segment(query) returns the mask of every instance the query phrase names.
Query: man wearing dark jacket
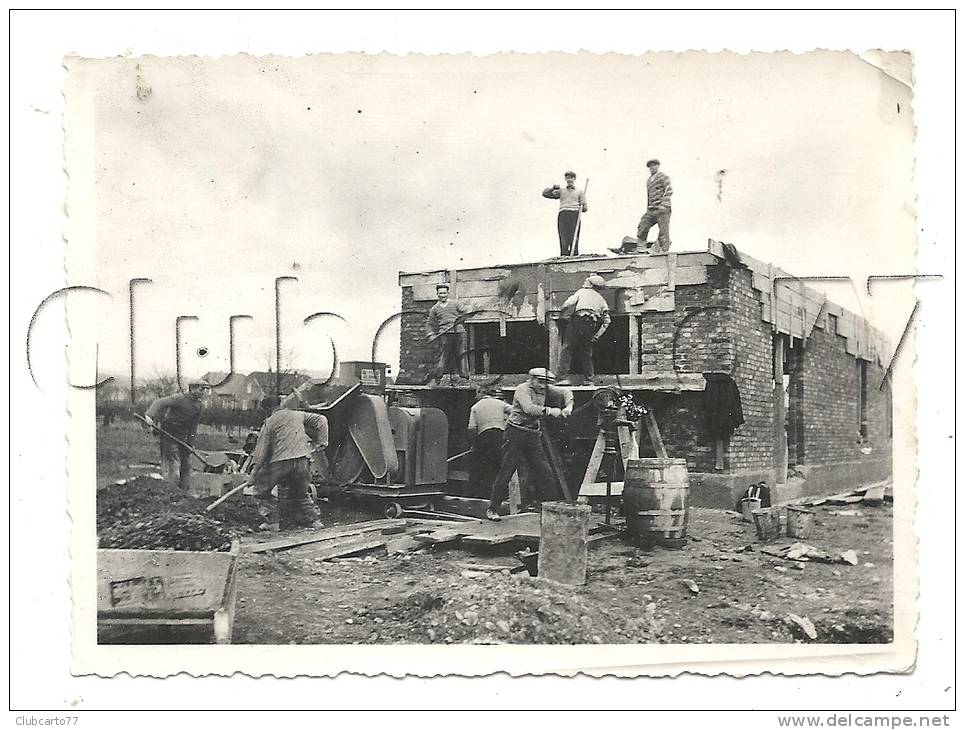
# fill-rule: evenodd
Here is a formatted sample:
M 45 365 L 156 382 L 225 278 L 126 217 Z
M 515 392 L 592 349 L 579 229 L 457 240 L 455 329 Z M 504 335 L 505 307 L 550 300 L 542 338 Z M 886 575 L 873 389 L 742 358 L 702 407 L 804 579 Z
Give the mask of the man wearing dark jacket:
M 159 398 L 152 402 L 145 413 L 145 419 L 151 426 L 157 426 L 168 434 L 188 444 L 193 443 L 200 418 L 202 407 L 200 402 L 204 392 L 205 384 L 190 384 L 188 394 L 181 393 Z M 179 486 L 186 491 L 190 488 L 190 452 L 188 448 L 175 442 L 165 434 L 160 434 L 160 453 L 163 477 L 172 481 L 177 473 Z

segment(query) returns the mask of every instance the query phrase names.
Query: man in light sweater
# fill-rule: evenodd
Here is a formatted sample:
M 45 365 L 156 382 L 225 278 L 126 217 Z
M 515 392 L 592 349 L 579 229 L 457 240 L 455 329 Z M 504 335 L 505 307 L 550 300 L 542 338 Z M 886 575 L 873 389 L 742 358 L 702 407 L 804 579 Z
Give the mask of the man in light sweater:
M 611 321 L 608 304 L 599 291 L 605 288 L 605 280 L 600 276 L 595 274 L 588 277 L 584 282 L 582 288 L 572 295 L 562 304 L 561 312 L 571 312 L 567 326 L 561 351 L 559 368 L 562 376 L 568 376 L 573 373 L 581 373 L 590 378 L 594 376 L 593 353 L 593 343 L 597 342 L 609 327 Z
M 560 256 L 578 256 L 579 228 L 581 214 L 587 212 L 587 205 L 585 191 L 575 188 L 576 172 L 568 171 L 564 174 L 565 186 L 562 190 L 558 184 L 544 189 L 542 193 L 544 198 L 560 200 L 560 209 L 558 215 L 558 231 L 560 246 Z
M 252 457 L 252 467 L 248 481 L 254 485 L 254 496 L 262 501 L 259 511 L 273 528 L 277 519 L 277 529 L 300 527 L 321 528 L 317 506 L 311 497 L 310 481 L 311 475 L 311 458 L 328 445 L 328 422 L 324 415 L 293 410 L 279 406 L 262 425 Z M 278 507 L 276 516 L 271 490 L 278 485 Z
M 426 321 L 426 333 L 430 342 L 439 342 L 439 358 L 437 367 L 430 372 L 427 381 L 440 380 L 443 375 L 448 374 L 452 385 L 452 373 L 461 378 L 465 375 L 462 360 L 465 349 L 465 328 L 462 321 L 473 311 L 471 307 L 450 299 L 450 284 L 440 283 L 436 287 L 438 301 L 430 308 Z
M 512 406 L 507 423 L 500 469 L 492 485 L 490 504 L 486 514 L 487 520 L 500 521 L 498 512 L 502 502 L 507 497 L 509 481 L 522 463 L 528 464 L 530 486 L 539 498 L 552 497 L 550 490 L 555 481 L 541 443 L 541 417 L 566 418 L 573 412 L 573 396 L 571 390 L 549 384 L 555 379 L 554 374 L 545 368 L 534 368 L 529 371 L 529 379 L 516 387 Z
M 494 385 L 484 392 L 481 397 L 473 406 L 470 411 L 467 431 L 472 444 L 472 452 L 470 456 L 470 485 L 478 497 L 482 491 L 489 497 L 489 490 L 500 468 L 502 446 L 507 417 L 511 411 L 511 406 L 501 398 L 498 386 Z

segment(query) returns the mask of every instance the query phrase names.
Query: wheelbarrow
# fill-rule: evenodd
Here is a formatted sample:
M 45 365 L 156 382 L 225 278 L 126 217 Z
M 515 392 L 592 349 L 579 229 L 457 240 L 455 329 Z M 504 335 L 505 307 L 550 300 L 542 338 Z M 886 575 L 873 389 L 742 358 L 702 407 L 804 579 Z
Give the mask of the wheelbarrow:
M 234 540 L 230 552 L 163 551 L 155 550 L 102 549 L 97 550 L 97 614 L 99 643 L 207 643 L 230 644 L 235 608 L 240 543 Z

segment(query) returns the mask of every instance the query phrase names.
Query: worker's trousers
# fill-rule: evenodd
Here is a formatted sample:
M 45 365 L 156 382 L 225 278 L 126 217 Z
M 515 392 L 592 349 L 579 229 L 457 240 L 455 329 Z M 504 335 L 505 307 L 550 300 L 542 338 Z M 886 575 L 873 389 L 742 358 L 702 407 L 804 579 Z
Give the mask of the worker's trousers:
M 279 529 L 309 526 L 319 518 L 318 509 L 311 497 L 310 472 L 310 461 L 308 457 L 299 457 L 270 463 L 259 477 L 254 489 L 254 497 L 265 500 L 262 509 L 269 522 L 273 522 L 271 511 L 271 491 L 273 487 L 278 486 L 277 519 Z
M 554 481 L 547 458 L 542 448 L 540 432 L 522 429 L 507 425 L 502 451 L 502 462 L 498 473 L 492 485 L 490 504 L 490 509 L 496 511 L 508 495 L 508 485 L 513 475 L 521 465 L 528 466 L 528 474 L 530 498 L 549 500 L 554 498 Z
M 160 452 L 162 475 L 168 482 L 177 479 L 179 486 L 186 491 L 190 488 L 191 456 L 190 451 L 185 447 L 176 443 L 171 439 L 162 434 L 160 438 Z M 185 441 L 190 437 L 186 434 L 172 434 Z
M 465 334 L 461 332 L 451 332 L 440 335 L 438 340 L 440 349 L 438 364 L 432 374 L 438 378 L 445 374 L 458 374 L 461 378 L 464 374 L 462 359 L 465 348 Z
M 500 469 L 502 448 L 504 437 L 504 430 L 497 428 L 490 428 L 477 435 L 474 441 L 470 458 L 471 473 L 470 486 L 475 496 L 485 498 L 490 496 L 491 487 Z
M 647 247 L 647 238 L 650 228 L 654 225 L 658 225 L 658 236 L 656 244 L 652 248 L 652 253 L 666 253 L 671 246 L 670 233 L 670 210 L 647 210 L 638 224 L 637 237 L 641 246 Z
M 599 318 L 592 312 L 588 310 L 575 313 L 568 322 L 560 354 L 558 369 L 561 376 L 579 373 L 590 377 L 594 376 L 593 353 L 593 346 L 592 339 L 599 327 Z
M 566 256 L 571 255 L 576 256 L 579 252 L 579 231 L 578 224 L 580 217 L 580 212 L 575 210 L 560 210 L 558 216 L 558 231 L 560 246 L 560 256 Z

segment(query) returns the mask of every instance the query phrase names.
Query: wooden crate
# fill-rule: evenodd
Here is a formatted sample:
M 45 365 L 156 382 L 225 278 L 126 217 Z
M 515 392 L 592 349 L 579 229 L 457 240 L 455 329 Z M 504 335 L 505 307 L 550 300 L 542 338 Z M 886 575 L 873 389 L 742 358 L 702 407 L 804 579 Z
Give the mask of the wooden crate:
M 234 618 L 240 545 L 235 541 L 230 552 L 212 552 L 100 549 L 97 553 L 97 597 L 99 642 L 105 643 L 124 642 L 124 634 L 171 637 L 180 629 L 201 628 L 207 640 L 220 644 L 230 644 Z M 137 643 L 162 643 L 148 639 Z

